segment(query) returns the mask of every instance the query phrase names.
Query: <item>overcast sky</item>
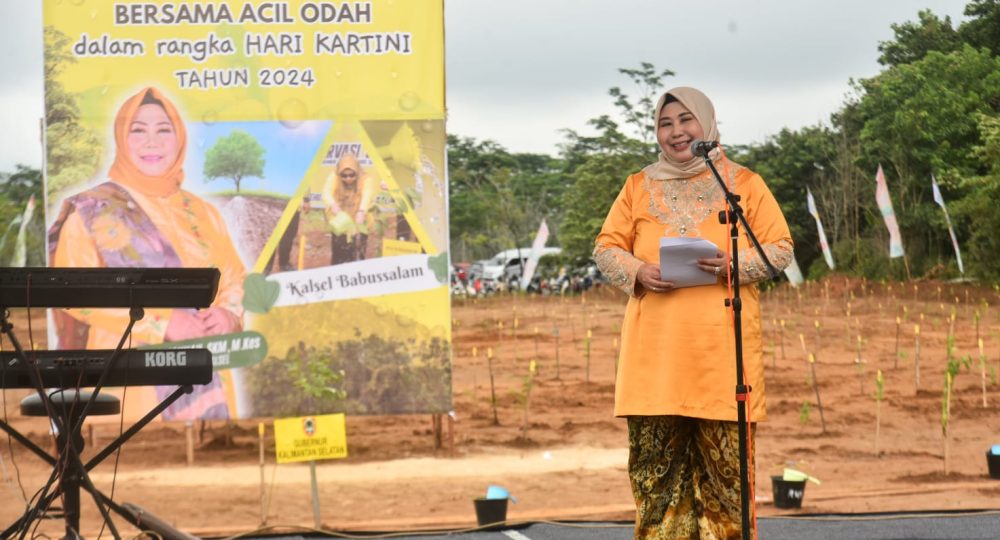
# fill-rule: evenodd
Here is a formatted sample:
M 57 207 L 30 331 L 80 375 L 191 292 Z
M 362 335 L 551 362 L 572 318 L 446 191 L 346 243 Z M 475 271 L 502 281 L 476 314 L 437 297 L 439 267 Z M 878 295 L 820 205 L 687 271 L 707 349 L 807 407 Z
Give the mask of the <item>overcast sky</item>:
M 795 129 L 827 121 L 850 89 L 848 79 L 869 77 L 879 72 L 877 42 L 892 38 L 890 24 L 916 20 L 918 10 L 925 8 L 960 23 L 965 0 L 717 0 L 710 2 L 664 0 L 445 0 L 448 130 L 452 134 L 495 140 L 512 151 L 555 153 L 565 128 L 586 132 L 586 119 L 615 112 L 607 90 L 614 85 L 632 92 L 628 79 L 616 70 L 646 61 L 677 73 L 665 85 L 699 87 L 715 102 L 724 144 L 760 142 L 783 127 Z M 40 166 L 39 121 L 43 113 L 42 74 L 41 0 L 0 0 L 0 99 L 4 119 L 0 131 L 0 171 L 11 171 L 16 163 Z

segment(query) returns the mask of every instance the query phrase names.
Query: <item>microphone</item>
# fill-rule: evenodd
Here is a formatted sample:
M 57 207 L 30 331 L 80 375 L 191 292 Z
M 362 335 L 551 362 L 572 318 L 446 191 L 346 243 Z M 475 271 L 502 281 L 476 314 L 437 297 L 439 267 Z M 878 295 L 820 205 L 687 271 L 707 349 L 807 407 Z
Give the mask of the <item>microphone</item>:
M 707 157 L 709 152 L 719 145 L 718 141 L 704 141 L 700 139 L 695 139 L 690 143 L 690 148 L 693 155 L 700 157 Z

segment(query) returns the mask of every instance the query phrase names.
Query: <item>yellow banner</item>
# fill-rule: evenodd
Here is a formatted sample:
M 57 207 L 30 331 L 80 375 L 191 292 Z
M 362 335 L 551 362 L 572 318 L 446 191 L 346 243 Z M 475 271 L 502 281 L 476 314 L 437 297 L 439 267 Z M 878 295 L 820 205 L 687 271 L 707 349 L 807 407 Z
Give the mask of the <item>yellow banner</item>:
M 303 121 L 322 118 L 393 119 L 444 119 L 443 0 L 374 0 L 359 2 L 302 1 L 101 1 L 73 2 L 48 0 L 44 6 L 44 23 L 61 31 L 66 41 L 58 52 L 76 60 L 60 77 L 67 91 L 82 96 L 93 111 L 108 111 L 128 90 L 139 90 L 138 84 L 151 84 L 178 98 L 180 107 L 196 118 L 212 122 L 251 120 Z
M 284 463 L 343 458 L 347 457 L 345 418 L 344 414 L 329 414 L 325 415 L 275 419 L 274 424 L 277 463 Z
M 292 416 L 301 412 L 387 414 L 439 413 L 451 410 L 449 265 L 445 142 L 443 0 L 291 1 L 233 0 L 44 0 L 46 113 L 46 216 L 50 266 L 71 267 L 213 267 L 221 271 L 217 297 L 209 309 L 148 309 L 131 333 L 134 346 L 170 348 L 168 343 L 220 343 L 215 378 L 163 411 L 163 419 L 178 420 Z M 124 310 L 54 310 L 49 340 L 53 348 L 114 348 L 128 322 Z M 143 415 L 173 388 L 141 388 L 129 396 L 129 418 Z

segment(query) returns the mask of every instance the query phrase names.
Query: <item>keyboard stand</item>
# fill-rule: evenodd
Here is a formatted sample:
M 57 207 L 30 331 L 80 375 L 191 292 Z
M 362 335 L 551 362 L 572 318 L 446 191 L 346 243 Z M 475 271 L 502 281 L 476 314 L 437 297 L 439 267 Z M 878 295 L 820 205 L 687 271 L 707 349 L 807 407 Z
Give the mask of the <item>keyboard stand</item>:
M 105 447 L 82 467 L 80 475 L 81 479 L 87 478 L 80 487 L 89 492 L 99 507 L 106 506 L 137 528 L 142 528 L 141 520 L 132 512 L 113 501 L 93 486 L 89 481 L 88 473 L 105 459 L 112 454 L 183 395 L 192 392 L 193 385 L 181 385 L 155 407 Z M 9 526 L 0 534 L 0 538 L 9 538 L 14 532 L 22 529 L 27 530 L 26 525 L 33 521 L 38 513 L 48 507 L 62 492 L 62 485 L 58 483 L 53 490 L 39 500 L 37 504 Z M 28 449 L 52 466 L 54 476 L 58 468 L 60 458 L 54 457 L 3 421 L 0 421 L 0 428 Z M 116 531 L 106 510 L 101 513 L 115 538 L 120 538 Z M 68 515 L 73 509 L 64 509 L 64 513 Z M 78 538 L 78 536 L 69 536 L 70 532 L 66 531 L 69 538 Z M 67 471 L 63 474 L 72 474 L 74 471 Z M 79 508 L 76 508 L 76 515 L 79 516 Z M 54 480 L 50 477 L 49 484 Z M 72 462 L 69 467 L 75 467 Z
M 117 540 L 121 539 L 108 511 L 109 507 L 138 527 L 138 518 L 97 490 L 89 479 L 89 471 L 185 393 L 192 392 L 192 385 L 182 385 L 138 422 L 111 443 L 85 466 L 73 439 L 80 440 L 80 429 L 114 367 L 136 322 L 144 317 L 143 305 L 150 307 L 209 307 L 216 296 L 220 272 L 216 269 L 192 269 L 174 268 L 152 269 L 2 268 L 0 275 L 0 334 L 8 336 L 13 346 L 16 362 L 23 363 L 39 399 L 36 407 L 44 409 L 46 415 L 59 434 L 56 458 L 50 455 L 0 420 L 0 427 L 51 465 L 54 471 L 37 495 L 38 501 L 0 535 L 5 540 L 19 531 L 18 539 L 23 540 L 29 533 L 35 520 L 46 512 L 57 496 L 67 493 L 67 475 L 73 476 L 68 486 L 76 492 L 64 497 L 65 504 L 74 503 L 77 509 L 63 509 L 66 520 L 66 539 L 79 540 L 79 487 L 90 493 L 111 535 Z M 79 412 L 72 410 L 65 419 L 55 412 L 56 407 L 44 388 L 35 361 L 24 352 L 9 320 L 9 307 L 129 307 L 129 321 L 90 395 Z M 102 291 L 96 297 L 92 294 L 95 287 Z M 170 294 L 184 289 L 187 294 Z M 33 291 L 33 276 L 38 289 Z M 71 409 L 80 403 L 73 402 Z

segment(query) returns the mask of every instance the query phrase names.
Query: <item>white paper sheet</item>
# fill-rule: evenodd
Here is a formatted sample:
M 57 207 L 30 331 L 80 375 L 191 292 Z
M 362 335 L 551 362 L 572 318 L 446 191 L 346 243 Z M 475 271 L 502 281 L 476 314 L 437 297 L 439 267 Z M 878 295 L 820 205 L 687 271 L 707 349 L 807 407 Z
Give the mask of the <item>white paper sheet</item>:
M 663 237 L 660 241 L 660 272 L 662 280 L 674 282 L 675 287 L 686 287 L 716 284 L 717 280 L 716 276 L 700 269 L 697 265 L 698 258 L 715 258 L 720 251 L 714 243 L 701 238 L 679 237 Z

